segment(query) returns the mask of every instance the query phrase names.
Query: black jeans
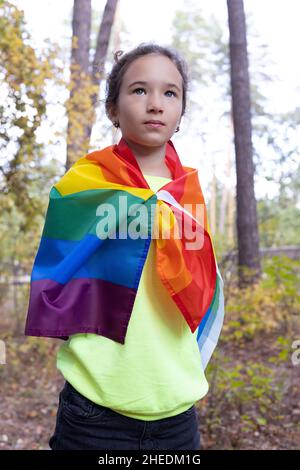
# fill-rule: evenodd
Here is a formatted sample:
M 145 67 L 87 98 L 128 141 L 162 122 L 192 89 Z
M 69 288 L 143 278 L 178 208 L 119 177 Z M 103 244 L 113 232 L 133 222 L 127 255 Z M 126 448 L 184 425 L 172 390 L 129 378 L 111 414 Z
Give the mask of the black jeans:
M 94 403 L 77 392 L 67 381 L 59 396 L 59 403 L 54 434 L 50 439 L 49 445 L 52 450 L 200 450 L 200 435 L 198 427 L 198 414 L 195 405 L 184 412 L 172 417 L 150 421 L 139 420 L 125 416 L 108 408 Z

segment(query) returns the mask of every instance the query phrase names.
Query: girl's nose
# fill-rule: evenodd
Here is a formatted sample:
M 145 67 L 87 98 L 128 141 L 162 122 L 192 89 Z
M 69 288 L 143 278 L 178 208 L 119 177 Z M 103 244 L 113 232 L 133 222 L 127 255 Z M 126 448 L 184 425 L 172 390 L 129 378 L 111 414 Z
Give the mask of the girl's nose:
M 149 96 L 148 105 L 148 111 L 153 111 L 151 110 L 159 111 L 163 110 L 163 108 L 162 97 L 157 94 L 155 95 L 153 95 Z

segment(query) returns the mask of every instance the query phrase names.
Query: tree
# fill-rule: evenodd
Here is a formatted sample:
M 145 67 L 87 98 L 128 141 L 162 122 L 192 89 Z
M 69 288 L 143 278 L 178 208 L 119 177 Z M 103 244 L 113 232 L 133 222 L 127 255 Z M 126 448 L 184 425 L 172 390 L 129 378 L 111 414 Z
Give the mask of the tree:
M 241 286 L 256 281 L 261 272 L 259 252 L 259 240 L 256 203 L 254 188 L 254 173 L 252 140 L 251 117 L 250 87 L 249 80 L 245 17 L 243 0 L 227 0 L 230 40 L 230 61 L 233 123 L 234 127 L 234 137 L 236 160 L 237 186 L 237 217 L 238 251 L 239 278 Z
M 202 161 L 212 168 L 215 161 L 216 176 L 214 172 L 207 189 L 209 205 L 216 208 L 217 231 L 214 237 L 219 255 L 237 246 L 236 220 L 236 171 L 233 157 L 234 152 L 232 123 L 228 26 L 212 14 L 208 14 L 208 9 L 199 7 L 198 2 L 189 2 L 185 9 L 176 13 L 173 25 L 172 45 L 180 51 L 188 61 L 192 80 L 192 92 L 189 96 L 187 119 L 189 132 L 201 137 L 202 144 L 199 161 L 192 164 L 199 165 L 199 174 L 204 175 Z M 277 78 L 272 71 L 272 56 L 268 46 L 262 42 L 260 35 L 256 28 L 255 17 L 247 13 L 247 45 L 249 60 L 252 138 L 254 154 L 253 158 L 256 183 L 266 182 L 265 189 L 273 191 L 276 186 L 282 200 L 282 188 L 286 186 L 286 193 L 289 198 L 289 204 L 295 206 L 299 187 L 293 183 L 299 164 L 299 140 L 300 118 L 299 107 L 284 113 L 274 113 L 274 107 L 264 92 Z M 274 230 L 264 234 L 261 229 L 268 230 L 270 225 L 263 222 L 266 211 L 258 211 L 260 240 L 263 245 L 268 239 L 268 247 L 272 238 L 280 245 L 284 239 L 292 240 L 297 237 L 296 224 L 289 226 L 294 234 L 287 238 L 278 233 L 274 236 Z M 220 126 L 228 129 L 228 151 L 223 139 L 216 139 L 215 130 Z M 281 211 L 286 211 L 282 203 L 275 217 L 285 218 Z M 214 199 L 213 190 L 216 182 L 219 189 Z M 213 108 L 213 112 L 205 112 L 209 108 Z
M 90 89 L 89 62 L 90 41 L 91 19 L 91 0 L 74 0 L 73 10 L 72 29 L 71 61 L 70 70 L 70 97 L 66 104 L 68 115 L 67 144 L 67 157 L 66 168 L 70 167 L 78 157 L 79 152 L 88 146 L 87 137 L 84 133 L 85 130 L 84 125 L 86 121 L 88 113 L 91 113 Z
M 0 88 L 1 92 L 0 115 L 0 255 L 1 276 L 11 274 L 11 270 L 21 265 L 26 271 L 30 271 L 39 238 L 48 196 L 49 187 L 60 171 L 59 165 L 54 158 L 47 162 L 47 142 L 40 143 L 38 132 L 43 124 L 51 125 L 47 109 L 48 102 L 47 87 L 61 84 L 61 69 L 57 62 L 59 47 L 47 41 L 44 50 L 36 50 L 32 44 L 32 39 L 26 26 L 23 12 L 10 2 L 5 0 L 0 0 Z M 1 290 L 5 295 L 9 290 L 5 287 Z
M 19 10 L 8 1 L 0 0 L 0 83 L 1 87 L 0 124 L 0 196 L 1 217 L 7 211 L 9 219 L 13 207 L 22 213 L 19 229 L 25 231 L 32 228 L 37 213 L 41 213 L 44 208 L 41 196 L 45 183 L 53 174 L 53 165 L 47 165 L 43 162 L 44 152 L 44 145 L 38 142 L 37 131 L 46 117 L 47 111 L 46 84 L 60 74 L 55 62 L 57 51 L 50 43 L 46 50 L 40 53 L 36 52 L 30 44 L 30 35 L 26 29 L 23 12 Z
M 77 159 L 88 151 L 91 133 L 95 118 L 95 108 L 98 97 L 100 84 L 104 74 L 104 66 L 107 53 L 113 23 L 118 3 L 118 0 L 107 0 L 97 38 L 95 53 L 92 63 L 90 63 L 91 4 L 91 0 L 74 0 L 72 28 L 73 27 L 71 58 L 70 98 L 67 103 L 68 120 L 67 143 L 67 152 L 66 169 L 68 169 Z
M 234 165 L 232 139 L 233 141 L 233 130 L 231 106 L 230 67 L 228 36 L 228 29 L 226 23 L 222 24 L 214 14 L 210 15 L 196 3 L 184 10 L 176 13 L 173 25 L 173 46 L 180 50 L 188 62 L 191 73 L 193 91 L 190 95 L 188 106 L 190 112 L 186 115 L 190 124 L 189 129 L 193 127 L 193 123 L 197 121 L 197 126 L 194 127 L 196 135 L 201 137 L 204 147 L 210 148 L 203 159 L 210 161 L 213 168 L 213 174 L 209 188 L 211 207 L 216 206 L 217 231 L 215 235 L 215 243 L 220 238 L 219 248 L 223 251 L 233 248 L 237 240 L 235 226 L 236 203 L 235 199 Z M 261 90 L 265 88 L 265 83 L 270 80 L 267 74 L 267 67 L 269 63 L 268 49 L 259 42 L 259 48 L 254 48 L 251 65 L 252 82 L 251 91 L 254 117 L 262 113 L 266 99 Z M 224 148 L 211 132 L 220 123 L 229 130 L 228 140 L 227 163 L 225 168 L 224 161 Z M 214 198 L 213 189 L 217 182 L 223 185 L 223 190 Z M 260 41 L 251 22 L 251 40 Z M 256 120 L 258 125 L 253 128 L 255 133 L 265 136 L 266 130 L 259 132 L 260 121 Z M 213 107 L 213 111 L 205 112 Z M 220 167 L 224 170 L 221 175 Z M 218 172 L 221 177 L 219 181 Z

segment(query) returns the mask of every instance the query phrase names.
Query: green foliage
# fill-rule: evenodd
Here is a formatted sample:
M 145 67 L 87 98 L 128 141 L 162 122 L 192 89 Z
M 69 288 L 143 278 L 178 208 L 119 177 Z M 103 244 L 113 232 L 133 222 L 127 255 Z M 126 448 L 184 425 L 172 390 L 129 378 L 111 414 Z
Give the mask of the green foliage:
M 32 47 L 30 35 L 27 30 L 23 14 L 16 6 L 5 0 L 0 1 L 0 83 L 4 106 L 0 106 L 0 253 L 1 275 L 9 276 L 16 265 L 22 265 L 26 272 L 30 272 L 32 262 L 40 236 L 50 188 L 56 177 L 64 170 L 55 160 L 45 161 L 46 145 L 39 143 L 38 134 L 40 126 L 47 117 L 47 83 L 59 83 L 60 69 L 56 63 L 58 51 L 56 47 L 47 42 L 47 48 L 39 52 Z
M 264 260 L 262 278 L 256 285 L 242 289 L 236 287 L 237 283 L 225 284 L 225 298 L 227 299 L 225 321 L 219 345 L 206 371 L 206 376 L 210 386 L 208 395 L 200 402 L 199 409 L 211 439 L 221 448 L 227 447 L 238 448 L 242 445 L 242 439 L 247 433 L 266 432 L 270 426 L 283 420 L 284 416 L 281 406 L 289 379 L 292 351 L 291 346 L 296 334 L 300 331 L 300 261 L 295 261 L 283 256 L 275 257 Z M 231 425 L 235 430 L 235 434 L 231 432 Z
M 268 358 L 268 362 L 271 363 L 275 363 L 277 364 L 281 362 L 285 363 L 289 360 L 291 353 L 291 342 L 290 338 L 287 338 L 280 336 L 277 339 L 277 344 L 280 348 L 279 352 L 275 355 Z
M 299 276 L 300 266 L 300 260 L 292 260 L 284 256 L 279 257 L 275 256 L 264 261 L 262 279 L 253 286 L 240 290 L 235 285 L 231 285 L 229 289 L 226 293 L 227 302 L 226 307 L 226 320 L 223 330 L 223 340 L 230 342 L 234 341 L 242 343 L 253 339 L 257 334 L 262 333 L 268 334 L 282 331 L 286 334 L 291 334 L 295 322 L 300 314 L 300 280 Z
M 13 384 L 13 388 L 19 388 L 20 386 L 19 378 L 22 374 L 22 368 L 26 367 L 27 373 L 27 380 L 30 381 L 36 379 L 35 375 L 38 370 L 39 376 L 39 380 L 48 380 L 50 375 L 57 374 L 53 366 L 55 359 L 55 354 L 59 344 L 58 340 L 47 338 L 42 339 L 35 337 L 31 337 L 17 336 L 11 333 L 6 333 L 1 335 L 5 341 L 6 347 L 6 367 L 0 367 L 0 377 L 7 385 L 8 383 Z
M 244 433 L 260 431 L 268 426 L 269 422 L 282 419 L 278 405 L 282 400 L 284 392 L 284 381 L 279 381 L 274 369 L 262 362 L 257 362 L 247 357 L 247 361 L 241 361 L 237 364 L 232 364 L 232 359 L 224 355 L 218 350 L 213 360 L 208 366 L 206 374 L 210 387 L 208 396 L 200 402 L 199 410 L 202 415 L 210 435 L 218 442 L 217 446 L 221 444 L 222 439 L 231 442 L 232 447 L 239 447 Z M 230 429 L 232 424 L 241 434 L 237 436 L 231 435 Z
M 2 95 L 6 105 L 0 107 L 0 122 L 1 126 L 0 135 L 0 201 L 1 215 L 4 219 L 15 216 L 19 219 L 19 229 L 26 231 L 32 228 L 36 215 L 43 212 L 45 203 L 43 199 L 44 187 L 48 185 L 49 178 L 53 178 L 56 169 L 54 163 L 49 164 L 43 163 L 44 147 L 38 140 L 37 132 L 41 124 L 46 117 L 47 105 L 46 86 L 49 81 L 58 81 L 60 70 L 56 63 L 57 48 L 48 43 L 47 49 L 38 53 L 31 45 L 31 39 L 26 27 L 23 14 L 18 8 L 8 1 L 3 0 L 0 4 L 0 82 Z
M 290 245 L 299 245 L 300 221 L 300 209 L 290 200 L 289 199 L 287 207 L 283 206 L 277 198 L 270 200 L 266 199 L 258 201 L 258 216 L 259 222 L 260 242 L 262 246 L 266 247 Z M 293 202 L 296 204 L 297 200 Z

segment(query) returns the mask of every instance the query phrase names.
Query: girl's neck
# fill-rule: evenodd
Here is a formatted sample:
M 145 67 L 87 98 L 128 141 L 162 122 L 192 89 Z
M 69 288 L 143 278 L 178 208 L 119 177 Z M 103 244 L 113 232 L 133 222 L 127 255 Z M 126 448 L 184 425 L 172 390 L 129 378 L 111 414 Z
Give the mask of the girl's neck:
M 128 144 L 132 151 L 143 174 L 164 177 L 168 178 L 172 178 L 172 175 L 170 171 L 165 162 L 166 143 L 162 147 L 154 148 L 150 147 L 146 148 L 130 143 Z
M 157 167 L 142 167 L 138 161 L 141 170 L 144 175 L 154 176 L 158 176 L 172 179 L 172 175 L 169 169 L 165 164 L 162 166 L 155 168 Z

